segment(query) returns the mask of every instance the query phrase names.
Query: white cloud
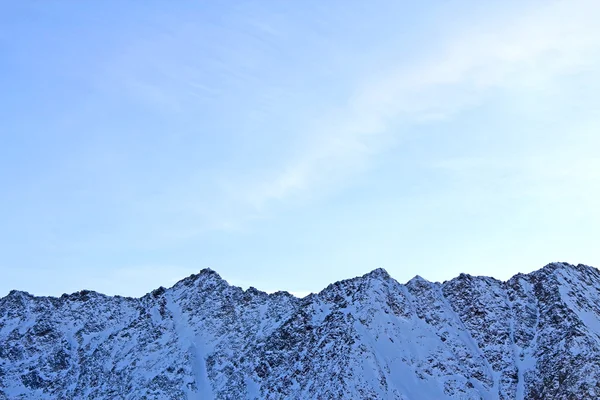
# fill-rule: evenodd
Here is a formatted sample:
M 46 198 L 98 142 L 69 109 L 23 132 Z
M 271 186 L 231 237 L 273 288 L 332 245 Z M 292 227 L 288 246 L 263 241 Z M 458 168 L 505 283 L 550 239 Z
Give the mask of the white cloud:
M 345 104 L 333 104 L 323 112 L 320 118 L 309 121 L 291 135 L 303 137 L 296 150 L 281 163 L 273 162 L 270 169 L 225 172 L 211 191 L 193 175 L 170 188 L 165 199 L 153 199 L 149 213 L 172 207 L 195 215 L 192 230 L 177 225 L 174 230 L 187 237 L 205 229 L 236 230 L 247 220 L 259 217 L 273 204 L 312 196 L 344 184 L 349 178 L 369 166 L 374 157 L 393 146 L 399 137 L 408 132 L 399 132 L 395 127 L 449 118 L 466 109 L 483 102 L 497 90 L 517 92 L 552 86 L 562 76 L 597 66 L 600 47 L 600 31 L 596 23 L 600 13 L 600 2 L 585 0 L 560 1 L 539 2 L 539 7 L 523 11 L 515 9 L 510 18 L 489 16 L 487 20 L 465 21 L 466 27 L 460 32 L 448 32 L 441 50 L 408 64 L 402 59 L 402 65 L 381 64 L 366 79 L 356 78 L 352 95 Z M 186 31 L 150 48 L 139 50 L 115 67 L 128 83 L 127 89 L 162 109 L 175 111 L 199 105 L 180 90 L 198 90 L 208 96 L 191 58 L 178 53 L 190 32 Z M 144 74 L 134 80 L 135 72 L 140 59 L 169 74 L 169 79 L 146 82 Z M 225 74 L 239 74 L 234 64 Z M 200 230 L 198 220 L 204 220 L 204 227 Z M 205 196 L 199 200 L 198 192 Z M 284 96 L 276 101 L 286 101 Z M 515 94 L 515 101 L 522 101 Z M 164 50 L 162 56 L 155 53 Z
M 259 209 L 272 200 L 281 200 L 318 188 L 322 188 L 353 173 L 390 144 L 401 133 L 391 131 L 395 121 L 418 123 L 432 119 L 448 118 L 466 108 L 484 101 L 489 89 L 520 90 L 533 86 L 551 85 L 554 79 L 561 76 L 597 66 L 600 37 L 597 21 L 600 16 L 600 3 L 594 1 L 578 0 L 545 2 L 538 8 L 524 15 L 514 15 L 514 19 L 503 21 L 490 21 L 491 30 L 481 23 L 449 41 L 444 50 L 425 61 L 397 69 L 387 68 L 388 72 L 379 77 L 381 71 L 374 71 L 375 78 L 359 86 L 354 95 L 342 109 L 331 112 L 315 123 L 310 134 L 313 139 L 310 148 L 302 150 L 298 158 L 279 168 L 280 172 L 236 195 Z

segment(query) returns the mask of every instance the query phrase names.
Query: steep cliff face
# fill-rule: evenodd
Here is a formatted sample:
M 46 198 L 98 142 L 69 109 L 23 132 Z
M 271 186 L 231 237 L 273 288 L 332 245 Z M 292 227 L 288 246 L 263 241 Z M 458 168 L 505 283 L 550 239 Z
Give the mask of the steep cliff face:
M 492 278 L 463 275 L 442 284 L 429 282 L 417 276 L 403 286 L 380 269 L 363 276 L 330 285 L 320 293 L 298 299 L 285 292 L 267 294 L 252 288 L 245 291 L 229 285 L 210 269 L 184 279 L 169 289 L 160 288 L 139 299 L 105 296 L 88 290 L 56 298 L 32 296 L 15 290 L 0 301 L 0 399 L 447 399 L 600 399 L 600 272 L 592 267 L 555 263 L 528 275 L 518 274 L 505 283 Z

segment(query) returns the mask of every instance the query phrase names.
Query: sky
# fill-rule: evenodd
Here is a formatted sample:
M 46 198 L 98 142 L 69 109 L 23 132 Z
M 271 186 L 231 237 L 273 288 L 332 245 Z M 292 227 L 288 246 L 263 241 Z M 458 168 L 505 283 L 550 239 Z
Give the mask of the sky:
M 597 0 L 409 1 L 227 1 L 17 1 L 0 0 L 0 223 L 0 297 L 17 288 L 38 295 L 58 295 L 83 289 L 136 297 L 210 267 L 232 284 L 269 291 L 286 290 L 300 296 L 321 290 L 330 283 L 384 267 L 401 284 L 416 275 L 440 282 L 464 273 L 507 279 L 518 272 L 528 273 L 556 260 L 600 266 L 600 55 L 600 4 Z

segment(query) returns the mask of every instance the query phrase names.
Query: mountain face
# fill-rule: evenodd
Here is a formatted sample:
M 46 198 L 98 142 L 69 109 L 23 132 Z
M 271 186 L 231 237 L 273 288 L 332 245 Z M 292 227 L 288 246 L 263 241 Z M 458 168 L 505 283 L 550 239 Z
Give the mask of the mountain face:
M 16 290 L 0 300 L 0 399 L 457 399 L 600 399 L 600 271 L 589 266 L 554 263 L 528 275 L 518 274 L 506 282 L 463 274 L 445 283 L 433 283 L 417 277 L 402 286 L 380 268 L 364 276 L 332 284 L 319 293 L 299 299 L 285 292 L 267 294 L 252 288 L 245 291 L 226 282 L 210 269 L 182 280 L 170 289 L 160 288 L 139 299 L 107 296 L 87 290 L 58 298 L 33 296 Z

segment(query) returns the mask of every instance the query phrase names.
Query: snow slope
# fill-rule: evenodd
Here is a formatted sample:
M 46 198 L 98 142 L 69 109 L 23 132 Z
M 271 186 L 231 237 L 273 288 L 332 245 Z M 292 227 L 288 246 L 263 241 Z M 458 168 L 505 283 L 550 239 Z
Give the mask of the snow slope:
M 32 296 L 16 290 L 0 300 L 0 399 L 465 399 L 600 399 L 600 271 L 588 266 L 554 263 L 528 275 L 519 274 L 506 282 L 463 274 L 445 283 L 431 283 L 418 276 L 402 286 L 380 268 L 364 276 L 332 284 L 319 293 L 299 299 L 285 292 L 267 294 L 252 288 L 245 291 L 226 282 L 213 271 L 206 269 L 181 281 L 169 289 L 160 288 L 139 299 L 105 296 L 88 290 L 57 298 Z

